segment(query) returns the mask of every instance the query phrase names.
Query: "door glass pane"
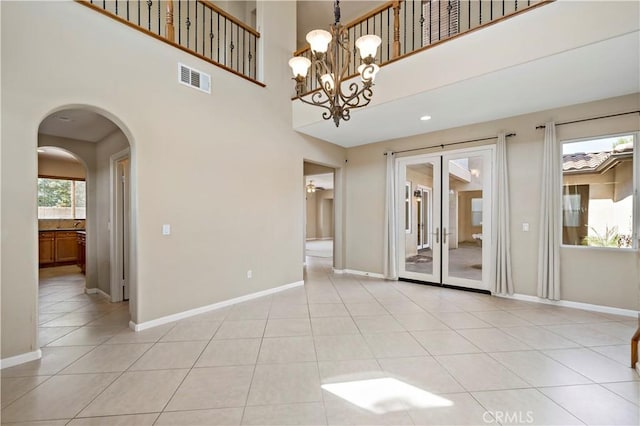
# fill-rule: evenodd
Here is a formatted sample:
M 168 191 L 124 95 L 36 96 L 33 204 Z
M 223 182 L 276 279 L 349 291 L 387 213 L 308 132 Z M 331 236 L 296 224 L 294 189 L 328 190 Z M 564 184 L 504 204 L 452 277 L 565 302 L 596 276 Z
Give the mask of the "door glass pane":
M 422 164 L 408 165 L 406 169 L 407 181 L 411 182 L 411 198 L 410 196 L 411 209 L 416 211 L 415 219 L 410 225 L 405 236 L 405 270 L 411 272 L 433 275 L 433 257 L 432 248 L 426 245 L 432 232 L 435 232 L 430 227 L 432 211 L 428 207 L 428 200 L 424 199 L 427 192 L 422 189 L 433 187 L 434 171 L 432 162 Z
M 453 277 L 481 281 L 482 277 L 483 205 L 483 188 L 484 176 L 482 156 L 470 156 L 449 161 L 448 221 L 449 226 L 446 232 L 448 255 L 448 276 Z

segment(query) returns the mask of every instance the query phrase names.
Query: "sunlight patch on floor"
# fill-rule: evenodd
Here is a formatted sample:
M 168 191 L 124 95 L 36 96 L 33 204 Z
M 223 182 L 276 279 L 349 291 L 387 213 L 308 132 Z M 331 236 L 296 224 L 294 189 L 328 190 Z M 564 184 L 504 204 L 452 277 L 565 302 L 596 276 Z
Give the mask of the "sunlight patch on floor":
M 444 407 L 452 406 L 454 402 L 393 378 L 382 378 L 321 385 L 322 388 L 343 399 L 353 404 L 377 414 L 383 414 L 391 412 L 413 409 Z

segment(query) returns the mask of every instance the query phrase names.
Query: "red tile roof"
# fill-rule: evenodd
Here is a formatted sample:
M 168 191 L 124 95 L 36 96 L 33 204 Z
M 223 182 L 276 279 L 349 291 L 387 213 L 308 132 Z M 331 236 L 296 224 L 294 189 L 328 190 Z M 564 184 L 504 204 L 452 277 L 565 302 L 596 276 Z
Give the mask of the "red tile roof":
M 563 155 L 563 171 L 576 170 L 594 170 L 611 156 L 613 152 L 609 151 L 608 152 L 588 153 L 578 153 Z

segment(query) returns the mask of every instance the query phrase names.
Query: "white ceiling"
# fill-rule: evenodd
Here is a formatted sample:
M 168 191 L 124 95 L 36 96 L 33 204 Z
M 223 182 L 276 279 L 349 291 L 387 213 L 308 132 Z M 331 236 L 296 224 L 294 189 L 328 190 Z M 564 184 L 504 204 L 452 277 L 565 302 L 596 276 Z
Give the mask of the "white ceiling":
M 57 112 L 44 119 L 39 128 L 39 133 L 47 135 L 62 137 L 91 142 L 98 142 L 119 128 L 112 121 L 95 112 L 79 109 L 69 109 Z
M 501 70 L 407 97 L 353 111 L 350 122 L 341 122 L 339 129 L 330 121 L 321 120 L 295 130 L 345 147 L 349 147 L 493 120 L 606 98 L 640 92 L 640 61 L 639 32 L 634 32 Z M 384 85 L 386 80 L 394 78 L 383 67 L 376 79 L 376 85 Z M 420 116 L 429 114 L 433 118 L 428 121 L 419 121 Z

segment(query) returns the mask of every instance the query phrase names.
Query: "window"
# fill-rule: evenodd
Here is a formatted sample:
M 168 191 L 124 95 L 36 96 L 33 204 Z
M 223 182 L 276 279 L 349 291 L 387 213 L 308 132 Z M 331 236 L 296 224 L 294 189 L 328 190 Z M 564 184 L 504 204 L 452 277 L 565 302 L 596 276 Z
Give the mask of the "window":
M 562 164 L 563 181 L 562 194 L 562 240 L 565 245 L 591 246 L 621 248 L 635 248 L 634 234 L 637 226 L 635 199 L 636 182 L 638 177 L 634 175 L 636 158 L 637 134 L 625 134 L 617 136 L 568 142 L 563 143 Z
M 483 198 L 471 198 L 471 218 L 472 226 L 482 226 L 482 214 L 483 208 L 482 210 Z
M 38 219 L 86 219 L 86 182 L 81 180 L 49 178 L 38 178 Z
M 411 182 L 406 182 L 405 185 L 405 229 L 406 233 L 411 233 Z

